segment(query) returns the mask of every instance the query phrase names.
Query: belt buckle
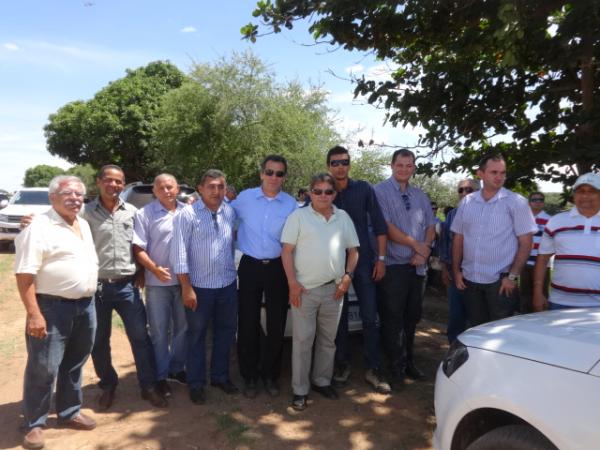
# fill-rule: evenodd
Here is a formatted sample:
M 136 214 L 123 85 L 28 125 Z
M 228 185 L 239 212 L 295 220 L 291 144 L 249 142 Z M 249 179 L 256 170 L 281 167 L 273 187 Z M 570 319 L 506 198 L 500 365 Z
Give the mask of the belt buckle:
M 262 259 L 261 262 L 264 266 L 265 265 L 269 264 L 271 260 L 267 259 Z

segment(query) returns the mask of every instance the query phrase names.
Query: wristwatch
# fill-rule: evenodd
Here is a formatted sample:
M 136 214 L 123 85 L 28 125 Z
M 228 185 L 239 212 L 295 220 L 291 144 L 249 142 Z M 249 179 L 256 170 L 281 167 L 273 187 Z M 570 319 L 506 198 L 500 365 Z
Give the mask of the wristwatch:
M 518 275 L 513 273 L 509 273 L 507 277 L 509 281 L 513 282 L 517 282 L 519 278 L 519 276 Z
M 353 280 L 354 276 L 354 272 L 351 272 L 347 271 L 346 270 L 345 275 L 348 275 L 351 280 Z
M 379 255 L 378 258 L 379 261 L 385 261 L 385 257 L 386 258 L 384 255 Z

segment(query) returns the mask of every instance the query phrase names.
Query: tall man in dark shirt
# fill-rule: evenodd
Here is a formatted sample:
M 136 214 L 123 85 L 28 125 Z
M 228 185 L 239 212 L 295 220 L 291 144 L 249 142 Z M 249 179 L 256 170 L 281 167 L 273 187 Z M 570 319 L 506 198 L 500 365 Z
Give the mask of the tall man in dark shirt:
M 387 237 L 387 226 L 372 187 L 367 181 L 349 179 L 350 157 L 348 150 L 340 145 L 329 150 L 327 157 L 328 170 L 335 180 L 337 194 L 333 203 L 348 214 L 353 222 L 359 238 L 359 258 L 352 283 L 358 299 L 363 327 L 364 349 L 364 362 L 367 369 L 365 380 L 378 392 L 390 392 L 390 385 L 381 378 L 380 371 L 379 330 L 377 322 L 376 282 L 382 279 L 385 274 L 385 260 Z M 348 323 L 348 305 L 346 296 L 336 339 L 336 368 L 333 380 L 340 383 L 347 381 L 349 374 Z M 370 224 L 377 241 L 377 249 L 372 249 L 369 226 Z

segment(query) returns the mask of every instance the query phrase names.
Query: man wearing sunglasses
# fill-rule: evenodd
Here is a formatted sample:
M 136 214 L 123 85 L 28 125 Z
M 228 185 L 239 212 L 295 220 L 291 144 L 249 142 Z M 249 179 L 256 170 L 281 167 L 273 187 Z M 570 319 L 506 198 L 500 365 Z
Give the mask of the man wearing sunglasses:
M 516 305 L 518 277 L 531 251 L 532 234 L 538 231 L 525 198 L 504 188 L 506 177 L 506 163 L 501 154 L 487 154 L 482 159 L 476 174 L 482 181 L 482 189 L 468 196 L 461 202 L 451 227 L 454 234 L 452 249 L 452 264 L 454 279 L 457 288 L 463 291 L 469 327 L 511 316 L 514 312 Z
M 442 224 L 440 240 L 440 259 L 442 263 L 442 281 L 447 289 L 449 311 L 448 315 L 447 336 L 449 343 L 453 342 L 459 334 L 466 330 L 467 318 L 462 291 L 457 289 L 452 276 L 452 246 L 453 234 L 450 230 L 458 208 L 454 208 L 446 215 L 446 219 Z M 472 179 L 466 179 L 459 182 L 457 189 L 459 202 L 468 195 L 480 189 L 479 182 Z
M 409 181 L 415 172 L 415 155 L 410 150 L 401 149 L 394 152 L 391 164 L 392 176 L 375 186 L 375 192 L 388 227 L 386 262 L 386 273 L 378 285 L 379 316 L 381 321 L 383 345 L 390 363 L 392 389 L 402 390 L 405 375 L 415 379 L 424 378 L 423 374 L 414 363 L 414 342 L 416 327 L 421 318 L 423 295 L 423 286 L 427 261 L 435 235 L 435 219 L 428 196 L 420 189 L 410 185 Z
M 312 178 L 310 189 L 311 204 L 292 213 L 287 220 L 283 230 L 281 239 L 283 246 L 281 257 L 289 285 L 289 301 L 292 307 L 293 333 L 292 366 L 293 409 L 305 410 L 312 380 L 312 389 L 327 398 L 337 399 L 339 395 L 331 385 L 334 365 L 335 337 L 342 308 L 342 302 L 352 280 L 357 263 L 359 240 L 349 215 L 332 204 L 336 194 L 334 179 L 328 174 L 320 174 Z
M 532 303 L 533 297 L 533 274 L 534 268 L 537 258 L 538 252 L 544 229 L 548 221 L 551 217 L 548 213 L 544 211 L 545 197 L 543 193 L 537 191 L 529 194 L 529 205 L 538 229 L 533 238 L 533 243 L 529 257 L 521 275 L 519 286 L 520 302 L 520 307 L 521 313 L 528 313 L 533 312 L 533 307 Z M 549 291 L 550 270 L 548 267 L 543 288 L 544 295 L 547 299 Z
M 365 380 L 378 392 L 386 393 L 390 391 L 390 386 L 383 378 L 380 371 L 379 328 L 377 322 L 376 282 L 380 281 L 385 273 L 385 261 L 387 238 L 387 227 L 372 186 L 365 181 L 348 178 L 351 165 L 349 151 L 340 145 L 329 149 L 327 156 L 328 169 L 335 181 L 336 195 L 332 204 L 348 213 L 353 222 L 360 242 L 358 263 L 352 282 L 359 304 L 364 343 L 363 350 L 366 369 Z M 347 382 L 350 374 L 350 350 L 348 346 L 348 304 L 346 295 L 336 338 L 335 368 L 333 382 L 340 384 Z M 375 250 L 371 244 L 369 225 L 378 242 Z
M 259 187 L 243 190 L 231 204 L 235 211 L 239 220 L 238 237 L 238 247 L 243 254 L 238 268 L 239 286 L 238 343 L 238 361 L 241 374 L 244 380 L 243 392 L 246 397 L 253 398 L 257 395 L 259 378 L 263 381 L 267 393 L 273 397 L 279 395 L 279 380 L 281 368 L 283 342 L 288 306 L 288 287 L 281 260 L 281 233 L 286 219 L 297 207 L 296 199 L 282 191 L 287 172 L 287 160 L 281 155 L 267 155 L 262 162 L 260 174 L 261 183 Z M 263 294 L 266 306 L 266 344 L 261 351 L 261 325 L 260 320 Z

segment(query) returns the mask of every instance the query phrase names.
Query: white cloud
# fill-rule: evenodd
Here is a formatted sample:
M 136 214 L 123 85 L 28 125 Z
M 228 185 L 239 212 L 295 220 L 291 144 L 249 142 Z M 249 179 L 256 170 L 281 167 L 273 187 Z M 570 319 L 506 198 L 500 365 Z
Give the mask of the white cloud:
M 10 51 L 15 51 L 19 50 L 19 46 L 17 44 L 10 42 L 3 44 L 3 46 L 4 48 Z
M 197 29 L 195 27 L 191 26 L 187 26 L 179 30 L 183 33 L 193 33 L 197 31 Z
M 364 67 L 360 64 L 356 64 L 345 68 L 345 71 L 346 73 L 356 75 L 361 73 L 364 71 Z

